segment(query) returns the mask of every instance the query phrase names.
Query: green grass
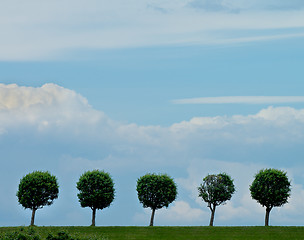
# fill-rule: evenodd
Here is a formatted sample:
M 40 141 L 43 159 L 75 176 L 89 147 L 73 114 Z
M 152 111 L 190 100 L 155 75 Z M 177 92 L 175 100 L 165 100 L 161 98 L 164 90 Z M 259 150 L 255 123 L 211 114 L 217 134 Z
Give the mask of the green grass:
M 75 239 L 90 239 L 113 240 L 181 240 L 242 240 L 262 240 L 267 239 L 280 240 L 287 239 L 289 240 L 304 239 L 304 227 L 32 227 L 34 228 L 26 227 L 0 227 L 0 236 L 14 232 L 29 232 L 40 236 L 40 239 L 45 239 L 48 235 L 50 233 L 54 235 L 63 231 Z

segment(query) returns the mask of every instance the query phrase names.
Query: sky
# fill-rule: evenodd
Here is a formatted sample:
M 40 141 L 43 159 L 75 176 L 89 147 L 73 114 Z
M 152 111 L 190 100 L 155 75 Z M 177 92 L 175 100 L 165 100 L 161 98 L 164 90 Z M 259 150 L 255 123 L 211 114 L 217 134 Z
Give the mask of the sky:
M 110 207 L 97 212 L 96 226 L 148 226 L 151 211 L 142 207 L 137 198 L 136 180 L 145 173 L 166 173 L 174 179 L 178 187 L 178 198 L 166 208 L 156 211 L 155 226 L 204 226 L 209 224 L 210 212 L 206 204 L 198 196 L 197 188 L 207 174 L 228 173 L 234 180 L 236 191 L 231 200 L 216 209 L 214 226 L 263 226 L 265 209 L 250 197 L 249 187 L 259 169 L 274 168 L 286 171 L 292 186 L 290 201 L 282 207 L 272 209 L 269 225 L 302 226 L 304 216 L 303 200 L 304 196 L 304 93 L 303 69 L 304 59 L 304 2 L 300 0 L 259 0 L 250 2 L 243 0 L 137 0 L 126 1 L 82 0 L 28 1 L 2 0 L 0 12 L 0 128 L 1 167 L 0 172 L 0 226 L 30 225 L 31 211 L 18 204 L 16 194 L 20 180 L 26 174 L 37 170 L 48 171 L 57 177 L 59 184 L 59 198 L 51 205 L 37 210 L 35 224 L 39 226 L 85 226 L 91 223 L 91 210 L 80 206 L 77 197 L 76 182 L 85 171 L 99 169 L 110 173 L 115 184 L 116 196 Z

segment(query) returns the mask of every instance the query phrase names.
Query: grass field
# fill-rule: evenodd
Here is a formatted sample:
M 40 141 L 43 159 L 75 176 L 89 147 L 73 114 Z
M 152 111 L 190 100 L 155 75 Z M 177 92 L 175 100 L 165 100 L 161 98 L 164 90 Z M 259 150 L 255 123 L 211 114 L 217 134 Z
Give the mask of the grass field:
M 304 227 L 32 227 L 0 227 L 0 233 L 1 239 L 8 239 L 9 234 L 16 232 L 38 235 L 42 239 L 46 239 L 49 234 L 53 234 L 55 236 L 59 232 L 65 232 L 74 239 L 91 239 L 114 240 L 183 240 L 221 240 L 225 239 L 234 240 L 260 240 L 264 239 L 283 240 L 287 239 L 289 240 L 304 239 Z M 13 237 L 10 239 L 18 239 Z

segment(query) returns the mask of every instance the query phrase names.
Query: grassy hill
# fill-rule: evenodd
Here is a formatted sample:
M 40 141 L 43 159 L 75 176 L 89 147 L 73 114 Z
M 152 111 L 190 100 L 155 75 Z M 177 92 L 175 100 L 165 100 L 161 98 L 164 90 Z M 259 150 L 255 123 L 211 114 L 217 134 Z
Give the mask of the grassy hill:
M 131 240 L 213 240 L 256 240 L 271 239 L 275 240 L 286 239 L 290 240 L 297 239 L 304 239 L 304 227 L 0 227 L 0 239 L 10 240 L 17 239 L 46 239 L 57 240 L 84 239 L 117 240 L 122 240 L 126 239 Z

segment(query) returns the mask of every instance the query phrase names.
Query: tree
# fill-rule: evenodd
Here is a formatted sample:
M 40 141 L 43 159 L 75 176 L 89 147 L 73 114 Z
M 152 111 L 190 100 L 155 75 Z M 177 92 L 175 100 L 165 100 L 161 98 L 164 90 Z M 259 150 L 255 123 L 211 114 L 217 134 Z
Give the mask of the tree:
M 216 207 L 222 204 L 231 199 L 232 195 L 235 191 L 235 187 L 234 186 L 233 181 L 230 176 L 225 173 L 221 173 L 216 175 L 215 174 L 211 175 L 208 174 L 203 180 L 203 184 L 202 184 L 198 187 L 199 195 L 207 204 L 208 202 L 208 206 L 211 211 L 210 223 L 209 226 L 213 226 L 214 219 Z
M 165 174 L 147 174 L 137 179 L 137 186 L 138 198 L 141 204 L 142 203 L 144 208 L 150 207 L 152 211 L 150 223 L 150 226 L 153 226 L 155 211 L 164 207 L 168 207 L 170 203 L 176 199 L 177 193 L 177 186 L 172 178 Z
M 109 207 L 113 200 L 114 200 L 115 192 L 113 180 L 109 174 L 103 171 L 97 170 L 88 171 L 81 175 L 77 184 L 77 188 L 79 191 L 78 196 L 81 207 L 90 207 L 92 210 L 92 222 L 91 226 L 95 226 L 96 209 L 100 209 L 101 210 L 107 207 Z
M 59 188 L 56 177 L 47 172 L 37 171 L 33 171 L 35 172 L 30 173 L 23 177 L 20 181 L 18 190 L 16 196 L 17 194 L 18 201 L 24 208 L 28 208 L 32 210 L 31 225 L 34 225 L 35 214 L 37 209 L 42 208 L 47 205 L 51 205 L 54 200 L 58 198 Z
M 269 226 L 269 214 L 273 207 L 279 207 L 283 205 L 288 202 L 288 198 L 290 197 L 291 185 L 285 172 L 275 169 L 262 169 L 255 175 L 255 179 L 250 187 L 251 197 L 254 199 L 264 207 L 266 207 L 265 222 L 265 226 Z

